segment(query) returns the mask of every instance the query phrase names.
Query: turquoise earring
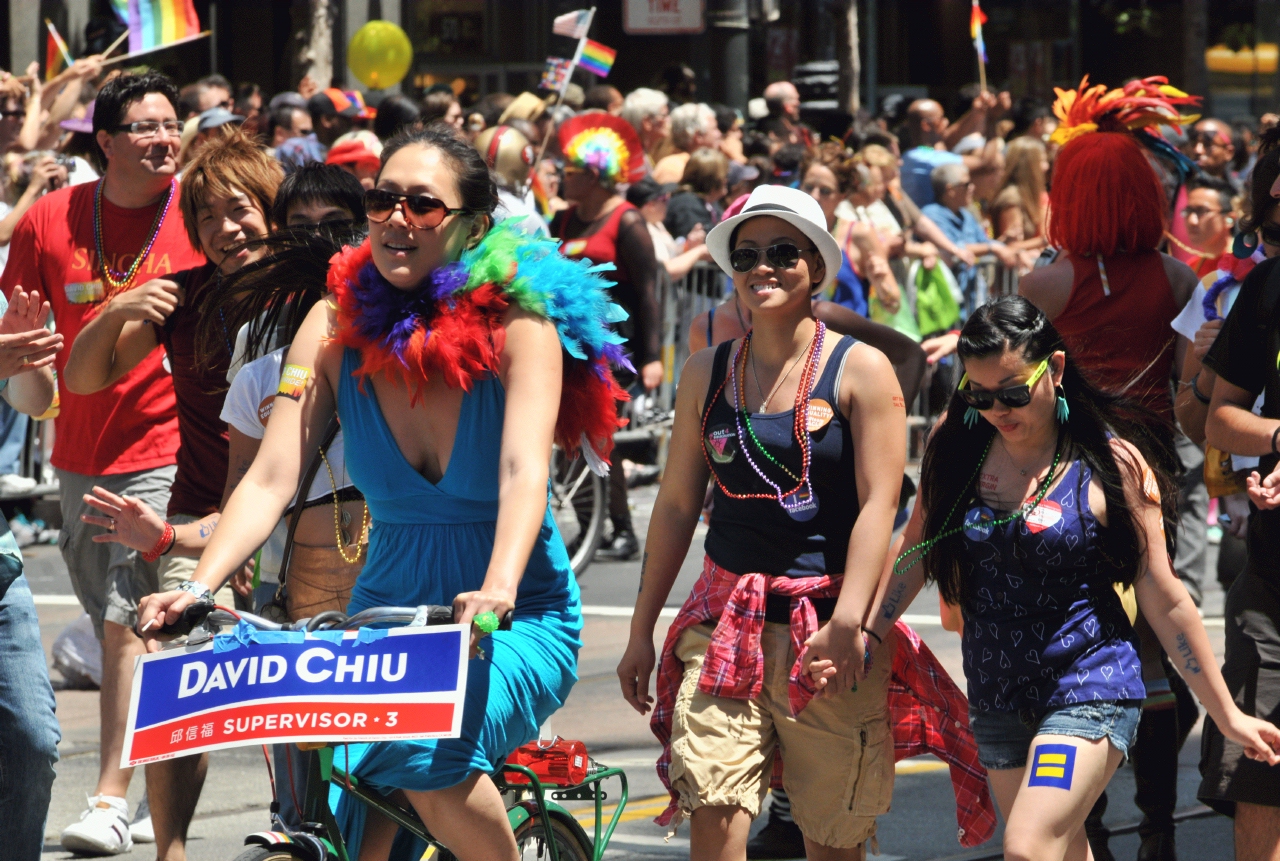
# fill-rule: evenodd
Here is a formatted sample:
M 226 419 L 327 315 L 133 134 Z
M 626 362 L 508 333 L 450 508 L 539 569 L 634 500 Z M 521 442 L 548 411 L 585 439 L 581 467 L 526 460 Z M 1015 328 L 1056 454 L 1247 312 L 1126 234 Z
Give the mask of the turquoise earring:
M 1065 391 L 1060 385 L 1057 389 L 1057 395 L 1055 413 L 1057 420 L 1060 424 L 1067 424 L 1069 419 L 1069 406 L 1065 398 Z
M 971 429 L 978 423 L 980 416 L 979 411 L 974 407 L 970 406 L 966 410 L 963 417 L 964 424 Z

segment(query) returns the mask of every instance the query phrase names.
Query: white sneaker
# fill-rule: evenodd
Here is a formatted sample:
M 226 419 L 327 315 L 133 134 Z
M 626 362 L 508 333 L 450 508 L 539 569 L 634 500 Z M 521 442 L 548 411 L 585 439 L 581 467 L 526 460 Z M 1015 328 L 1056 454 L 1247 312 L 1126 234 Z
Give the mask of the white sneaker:
M 130 851 L 133 843 L 130 833 L 127 801 L 122 798 L 103 796 L 88 797 L 88 808 L 81 816 L 80 821 L 67 827 L 61 834 L 61 844 L 64 849 L 81 854 L 100 855 L 115 855 Z
M 134 843 L 155 843 L 155 838 L 151 815 L 148 815 L 133 822 L 129 827 L 129 832 Z
M 15 474 L 0 475 L 0 493 L 23 493 L 32 490 L 37 484 L 35 479 L 22 476 Z

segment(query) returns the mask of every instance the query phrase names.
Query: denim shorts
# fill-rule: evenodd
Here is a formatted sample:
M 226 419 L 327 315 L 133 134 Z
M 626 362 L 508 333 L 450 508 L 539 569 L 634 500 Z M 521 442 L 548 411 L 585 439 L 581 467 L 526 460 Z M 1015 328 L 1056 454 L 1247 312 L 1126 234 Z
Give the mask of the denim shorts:
M 1025 767 L 1031 742 L 1038 735 L 1056 735 L 1094 740 L 1105 738 L 1127 759 L 1130 748 L 1136 738 L 1141 712 L 1141 700 L 1118 700 L 1073 704 L 1044 712 L 1030 709 L 1015 711 L 980 711 L 970 707 L 970 726 L 978 747 L 980 762 L 990 771 Z

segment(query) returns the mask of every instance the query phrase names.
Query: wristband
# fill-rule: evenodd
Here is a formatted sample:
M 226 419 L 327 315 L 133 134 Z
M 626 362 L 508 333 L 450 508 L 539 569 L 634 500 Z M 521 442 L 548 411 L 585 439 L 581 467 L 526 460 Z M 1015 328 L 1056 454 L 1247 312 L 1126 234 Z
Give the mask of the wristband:
M 186 592 L 195 596 L 198 601 L 210 604 L 214 604 L 214 598 L 211 590 L 203 584 L 196 581 L 187 580 L 182 582 L 176 587 L 175 591 L 179 591 Z
M 1280 425 L 1278 425 L 1273 432 L 1271 440 L 1271 450 L 1273 454 L 1280 454 L 1280 450 L 1277 449 L 1277 440 L 1280 435 Z
M 156 562 L 160 556 L 170 551 L 176 541 L 176 533 L 172 524 L 166 521 L 162 534 L 154 546 L 148 551 L 142 554 L 144 561 L 151 563 Z
M 877 643 L 883 644 L 882 638 L 873 631 L 869 629 L 864 629 L 864 633 L 876 639 Z
M 1199 371 L 1189 381 L 1190 388 L 1195 398 L 1201 403 L 1205 405 L 1209 405 L 1212 399 L 1200 392 L 1197 385 L 1199 376 Z
M 477 615 L 473 619 L 473 624 L 486 636 L 491 634 L 499 628 L 500 622 L 498 616 L 493 611 L 488 611 Z

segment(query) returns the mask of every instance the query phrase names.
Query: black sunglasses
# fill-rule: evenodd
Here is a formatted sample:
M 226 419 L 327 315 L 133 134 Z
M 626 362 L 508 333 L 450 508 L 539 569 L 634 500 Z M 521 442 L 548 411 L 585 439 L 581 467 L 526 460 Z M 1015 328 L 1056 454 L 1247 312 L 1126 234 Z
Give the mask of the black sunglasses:
M 1280 246 L 1280 224 L 1272 222 L 1262 224 L 1259 230 L 1263 242 L 1269 245 Z
M 409 195 L 396 193 L 380 189 L 371 189 L 364 192 L 364 207 L 369 221 L 376 223 L 386 223 L 397 208 L 401 209 L 407 222 L 416 229 L 431 229 L 441 224 L 447 215 L 472 212 L 464 208 L 449 208 L 444 202 L 426 195 Z
M 962 400 L 968 405 L 980 411 L 992 410 L 996 399 L 1009 408 L 1018 408 L 1027 406 L 1032 398 L 1031 389 L 1049 368 L 1049 359 L 1045 358 L 1025 383 L 993 391 L 975 391 L 967 387 L 968 377 L 966 373 L 962 379 L 958 392 Z
M 777 268 L 788 269 L 795 267 L 799 260 L 802 251 L 795 243 L 783 242 L 764 248 L 742 247 L 733 250 L 729 256 L 730 264 L 734 271 L 741 273 L 749 272 L 757 266 L 762 252 L 771 265 Z M 816 247 L 805 250 L 816 251 Z

